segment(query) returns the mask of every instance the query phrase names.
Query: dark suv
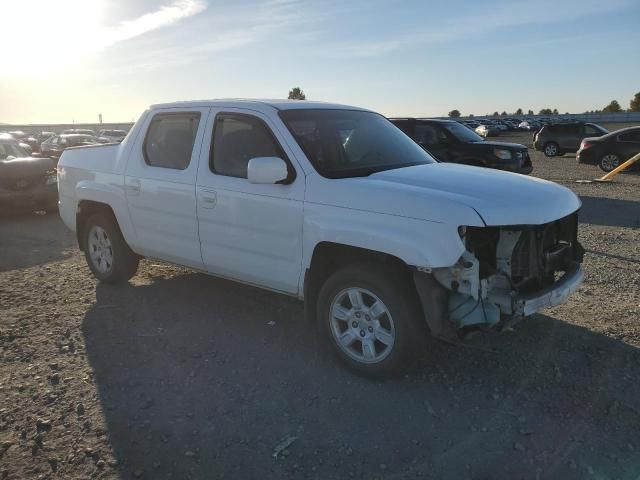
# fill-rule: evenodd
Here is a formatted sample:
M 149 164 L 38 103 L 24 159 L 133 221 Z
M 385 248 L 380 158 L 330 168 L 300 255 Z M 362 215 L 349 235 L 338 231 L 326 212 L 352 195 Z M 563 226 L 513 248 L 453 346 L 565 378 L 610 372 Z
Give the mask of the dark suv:
M 469 128 L 455 121 L 428 119 L 400 118 L 393 118 L 389 120 L 439 161 L 465 164 L 492 168 L 524 174 L 529 174 L 533 169 L 527 147 L 521 144 L 487 141 Z
M 562 155 L 569 152 L 577 152 L 583 139 L 587 137 L 598 137 L 607 134 L 608 130 L 596 124 L 579 122 L 573 122 L 569 123 L 560 123 L 543 126 L 534 136 L 534 140 L 533 145 L 535 150 L 544 152 L 547 157 L 552 157 Z

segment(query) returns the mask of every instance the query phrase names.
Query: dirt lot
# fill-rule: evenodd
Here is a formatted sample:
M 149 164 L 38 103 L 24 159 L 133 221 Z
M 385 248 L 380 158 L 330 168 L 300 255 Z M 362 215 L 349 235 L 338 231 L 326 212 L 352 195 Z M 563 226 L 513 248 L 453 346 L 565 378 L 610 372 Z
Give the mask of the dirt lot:
M 364 380 L 345 371 L 317 340 L 314 328 L 302 322 L 302 306 L 295 300 L 151 261 L 144 261 L 138 274 L 127 286 L 99 286 L 90 275 L 73 237 L 55 216 L 30 215 L 0 219 L 0 479 L 62 478 L 235 479 L 449 478 L 454 479 L 638 479 L 640 468 L 640 174 L 620 175 L 614 184 L 577 184 L 575 179 L 590 179 L 602 174 L 596 167 L 577 165 L 574 156 L 549 159 L 535 153 L 533 174 L 568 185 L 583 198 L 580 239 L 586 249 L 587 281 L 567 304 L 533 316 L 510 332 L 476 337 L 468 348 L 434 344 L 405 378 L 382 383 Z M 276 445 L 290 435 L 297 439 L 276 458 L 272 457 Z M 511 134 L 505 140 L 528 143 L 529 135 Z

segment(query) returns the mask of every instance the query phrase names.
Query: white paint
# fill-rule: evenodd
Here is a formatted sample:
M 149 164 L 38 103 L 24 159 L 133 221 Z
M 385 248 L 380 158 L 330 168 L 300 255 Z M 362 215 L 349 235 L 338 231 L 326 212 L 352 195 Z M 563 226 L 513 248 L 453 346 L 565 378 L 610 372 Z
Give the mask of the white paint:
M 409 265 L 425 269 L 453 266 L 465 250 L 457 231 L 459 226 L 542 224 L 564 217 L 580 208 L 580 201 L 570 190 L 548 181 L 496 170 L 440 163 L 381 172 L 363 178 L 327 179 L 316 172 L 278 116 L 278 109 L 299 108 L 355 108 L 316 102 L 223 100 L 182 102 L 154 106 L 144 114 L 122 144 L 65 150 L 60 160 L 60 213 L 66 225 L 74 230 L 77 205 L 82 198 L 101 201 L 112 206 L 127 242 L 137 253 L 185 265 L 225 277 L 302 297 L 304 273 L 309 266 L 316 246 L 323 241 L 359 247 L 394 255 Z M 296 172 L 296 180 L 289 184 L 273 184 L 274 179 L 282 177 L 282 163 L 272 159 L 258 161 L 266 164 L 250 175 L 257 181 L 214 174 L 209 168 L 209 154 L 215 115 L 221 111 L 253 115 L 263 120 L 273 132 Z M 147 166 L 142 157 L 142 142 L 152 114 L 165 111 L 199 111 L 201 118 L 190 165 L 186 170 L 173 170 Z

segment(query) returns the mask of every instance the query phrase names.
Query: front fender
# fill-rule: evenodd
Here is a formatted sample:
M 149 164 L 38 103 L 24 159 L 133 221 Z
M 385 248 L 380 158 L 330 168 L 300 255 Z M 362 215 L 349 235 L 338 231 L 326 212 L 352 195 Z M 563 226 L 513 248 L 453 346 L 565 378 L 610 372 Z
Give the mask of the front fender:
M 395 256 L 411 266 L 426 268 L 448 267 L 454 264 L 466 249 L 457 232 L 457 226 L 398 216 L 324 205 L 306 204 L 303 232 L 304 241 L 303 254 L 303 266 L 309 269 L 315 246 L 322 242 L 329 242 L 367 249 Z

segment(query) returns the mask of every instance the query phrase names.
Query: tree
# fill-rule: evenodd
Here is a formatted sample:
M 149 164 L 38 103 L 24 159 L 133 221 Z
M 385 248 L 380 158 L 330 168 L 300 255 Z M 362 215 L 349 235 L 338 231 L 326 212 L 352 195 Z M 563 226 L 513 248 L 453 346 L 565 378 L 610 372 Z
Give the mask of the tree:
M 556 108 L 554 108 L 553 111 L 553 115 L 558 115 L 559 113 L 558 109 Z
M 527 115 L 534 115 L 534 114 L 533 110 L 529 109 Z
M 515 113 L 515 115 L 523 115 L 523 111 L 522 108 L 518 108 Z
M 305 100 L 306 96 L 303 90 L 299 87 L 295 87 L 289 91 L 288 99 L 297 100 Z
M 459 110 L 455 109 L 453 110 L 451 110 L 448 114 L 449 117 L 454 118 L 458 118 L 461 116 L 461 112 Z
M 617 100 L 613 100 L 601 111 L 608 113 L 615 113 L 623 111 Z
M 474 113 L 473 115 L 472 113 L 468 115 L 469 118 L 473 118 L 474 117 Z
M 549 115 L 553 114 L 553 113 L 552 109 L 548 108 L 544 108 L 539 111 L 539 115 Z
M 640 112 L 640 92 L 636 93 L 633 99 L 632 100 L 631 98 L 629 111 L 636 112 Z
M 499 112 L 495 111 L 492 116 L 499 116 Z
M 506 111 L 504 111 L 499 115 L 503 116 L 507 116 L 508 115 Z

